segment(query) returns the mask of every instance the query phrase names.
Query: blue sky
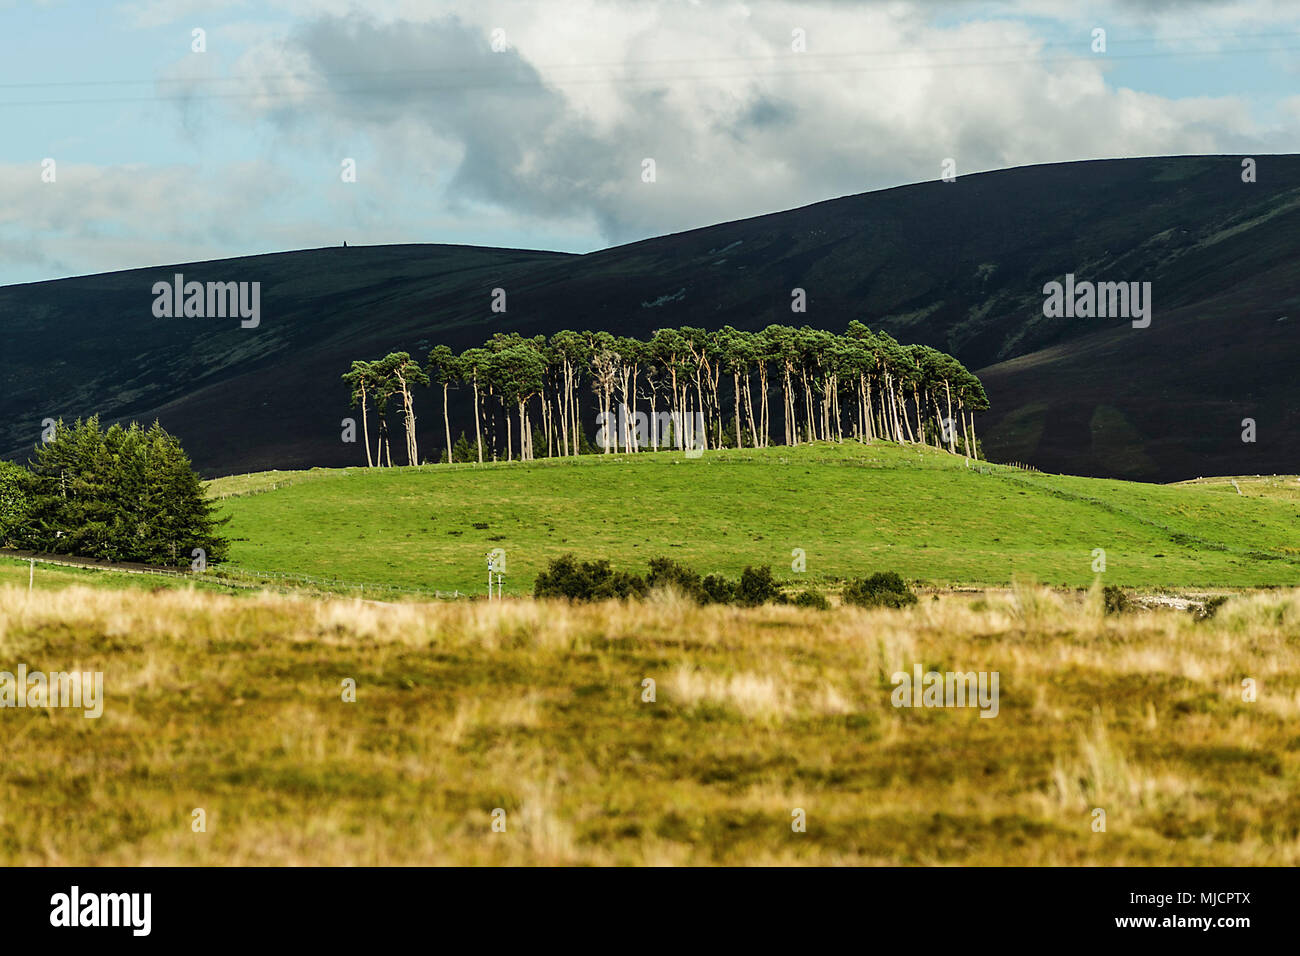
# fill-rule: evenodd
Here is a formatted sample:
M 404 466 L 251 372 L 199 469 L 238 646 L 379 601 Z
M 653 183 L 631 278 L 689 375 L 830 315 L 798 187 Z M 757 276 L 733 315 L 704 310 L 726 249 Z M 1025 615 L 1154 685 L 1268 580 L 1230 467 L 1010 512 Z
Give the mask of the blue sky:
M 937 176 L 944 158 L 954 158 L 959 173 L 1031 163 L 1151 154 L 1295 152 L 1300 138 L 1300 5 L 1280 2 L 1170 2 L 850 3 L 569 0 L 562 2 L 376 0 L 360 5 L 341 0 L 62 2 L 0 2 L 0 284 L 339 243 L 446 242 L 580 251 Z M 1106 53 L 1090 49 L 1096 27 L 1106 29 Z M 642 181 L 643 159 L 655 159 L 656 181 Z M 345 159 L 356 160 L 356 183 L 340 177 Z M 192 51 L 194 28 L 205 30 L 206 52 Z M 45 159 L 54 159 L 54 182 L 41 181 Z M 493 50 L 493 30 L 504 31 L 505 48 Z M 804 31 L 806 50 L 794 51 L 796 30 Z

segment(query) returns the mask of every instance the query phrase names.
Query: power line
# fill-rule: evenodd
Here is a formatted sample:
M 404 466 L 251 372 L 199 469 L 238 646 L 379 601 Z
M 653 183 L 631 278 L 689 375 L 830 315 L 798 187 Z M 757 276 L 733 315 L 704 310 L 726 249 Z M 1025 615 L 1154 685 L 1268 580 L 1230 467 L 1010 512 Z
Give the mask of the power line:
M 1242 55 L 1297 51 L 1300 46 L 1210 51 L 1174 51 L 1126 54 L 1095 54 L 1072 57 L 1027 58 L 949 63 L 896 64 L 823 69 L 802 69 L 767 72 L 668 74 L 635 77 L 550 80 L 541 77 L 518 80 L 495 78 L 481 82 L 387 86 L 368 88 L 336 88 L 298 91 L 262 91 L 230 93 L 187 93 L 124 97 L 104 97 L 57 100 L 0 100 L 0 106 L 42 106 L 112 104 L 207 100 L 230 100 L 263 98 L 282 99 L 318 96 L 369 95 L 405 92 L 431 92 L 509 87 L 546 88 L 580 85 L 678 82 L 685 80 L 709 80 L 799 76 L 815 76 L 938 69 L 942 70 L 978 67 L 1016 66 L 1031 63 L 1051 64 L 1096 63 L 1118 60 Z M 395 75 L 409 71 L 389 71 Z
M 993 50 L 1034 49 L 1087 46 L 1089 41 L 1084 37 L 1069 40 L 1033 41 L 1022 44 L 967 45 L 948 47 L 867 50 L 835 53 L 785 52 L 760 55 L 703 58 L 693 57 L 609 61 L 533 63 L 526 60 L 515 60 L 536 70 L 591 69 L 632 66 L 754 62 L 760 60 L 790 59 L 833 60 L 856 57 L 923 56 L 940 53 L 982 52 Z M 395 70 L 367 70 L 237 75 L 224 77 L 166 78 L 14 82 L 0 83 L 0 89 L 63 88 L 85 86 L 119 86 L 199 83 L 258 82 L 280 80 L 449 74 L 458 75 L 466 73 L 466 67 L 423 67 Z M 1222 41 L 1252 39 L 1276 39 L 1300 37 L 1300 32 L 1209 35 L 1122 39 L 1108 39 L 1109 46 L 1149 43 L 1169 44 L 1207 40 Z M 1179 56 L 1189 56 L 1284 51 L 1295 47 L 1271 47 L 1262 49 L 1208 51 L 1204 50 L 1119 54 L 1097 54 L 1079 59 Z M 1033 57 L 1021 60 L 991 62 L 1036 62 L 1044 58 Z M 1049 62 L 1069 58 L 1049 58 Z

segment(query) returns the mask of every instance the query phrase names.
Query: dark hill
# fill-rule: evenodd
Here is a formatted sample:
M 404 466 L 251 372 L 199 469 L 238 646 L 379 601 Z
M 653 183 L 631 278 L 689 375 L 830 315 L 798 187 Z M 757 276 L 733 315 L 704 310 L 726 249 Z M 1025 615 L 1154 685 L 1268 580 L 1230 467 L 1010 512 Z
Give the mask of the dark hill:
M 420 354 L 439 341 L 461 349 L 503 329 L 533 334 L 570 326 L 642 335 L 665 325 L 761 327 L 772 322 L 842 328 L 851 318 L 952 352 L 984 376 L 993 408 L 980 425 L 990 453 L 1060 471 L 1165 480 L 1215 473 L 1294 472 L 1300 452 L 1299 410 L 1300 308 L 1300 156 L 1258 157 L 1258 183 L 1241 183 L 1240 157 L 1183 157 L 1085 162 L 1012 169 L 858 195 L 582 255 L 444 246 L 335 247 L 0 288 L 6 340 L 0 370 L 0 457 L 21 456 L 39 434 L 41 418 L 101 413 L 106 418 L 159 419 L 182 439 L 209 475 L 264 468 L 356 463 L 360 448 L 340 443 L 338 421 L 349 412 L 339 377 L 351 360 L 401 348 Z M 1082 279 L 1151 282 L 1155 312 L 1149 329 L 1133 329 L 1121 319 L 1044 319 L 1042 285 L 1070 271 Z M 151 286 L 176 272 L 191 280 L 262 281 L 262 326 L 243 330 L 235 319 L 154 319 Z M 440 405 L 430 394 L 418 398 L 425 455 L 441 444 Z M 1259 422 L 1259 442 L 1242 444 L 1240 420 L 1250 415 Z M 493 287 L 508 291 L 508 313 L 496 316 L 488 309 Z M 793 287 L 807 290 L 809 312 L 793 316 L 789 304 Z

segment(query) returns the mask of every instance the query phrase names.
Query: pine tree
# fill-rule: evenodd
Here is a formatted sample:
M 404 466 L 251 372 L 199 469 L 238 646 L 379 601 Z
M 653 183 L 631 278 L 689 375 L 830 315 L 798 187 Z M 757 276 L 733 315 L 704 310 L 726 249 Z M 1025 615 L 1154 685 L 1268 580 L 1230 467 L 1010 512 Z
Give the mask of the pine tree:
M 57 422 L 52 440 L 37 447 L 27 473 L 27 516 L 8 536 L 18 546 L 51 553 L 70 554 L 114 561 L 132 561 L 177 566 L 190 563 L 193 548 L 202 548 L 209 564 L 225 558 L 229 543 L 216 532 L 228 519 L 215 519 L 213 504 L 206 498 L 199 478 L 177 440 L 156 423 L 146 433 L 135 423 L 102 431 L 96 416 L 70 426 Z

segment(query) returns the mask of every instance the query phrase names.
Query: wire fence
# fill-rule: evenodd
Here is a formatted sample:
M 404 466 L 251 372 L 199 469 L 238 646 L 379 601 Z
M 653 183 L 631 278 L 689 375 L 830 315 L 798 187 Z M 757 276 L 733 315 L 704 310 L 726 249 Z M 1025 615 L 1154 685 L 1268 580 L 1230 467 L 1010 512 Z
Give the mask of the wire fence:
M 368 592 L 374 595 L 399 593 L 452 601 L 471 596 L 458 590 L 424 589 L 374 583 L 362 583 L 260 570 L 228 565 L 221 568 L 200 572 L 154 567 L 139 564 L 110 562 L 72 556 L 59 556 L 0 548 L 0 556 L 21 561 L 86 570 L 98 570 L 132 574 L 144 574 L 252 590 L 264 589 L 269 585 L 279 590 L 302 590 L 311 588 L 332 593 L 355 593 L 362 598 Z
M 322 578 L 271 571 L 266 571 L 231 565 L 227 565 L 222 568 L 222 573 L 228 575 L 231 571 L 238 575 L 252 577 L 260 580 L 277 581 L 329 590 L 357 591 L 363 593 L 368 590 L 374 593 L 382 593 L 394 592 L 434 597 L 438 599 L 455 599 L 470 596 L 458 590 L 425 589 L 378 583 L 350 582 L 335 578 Z

